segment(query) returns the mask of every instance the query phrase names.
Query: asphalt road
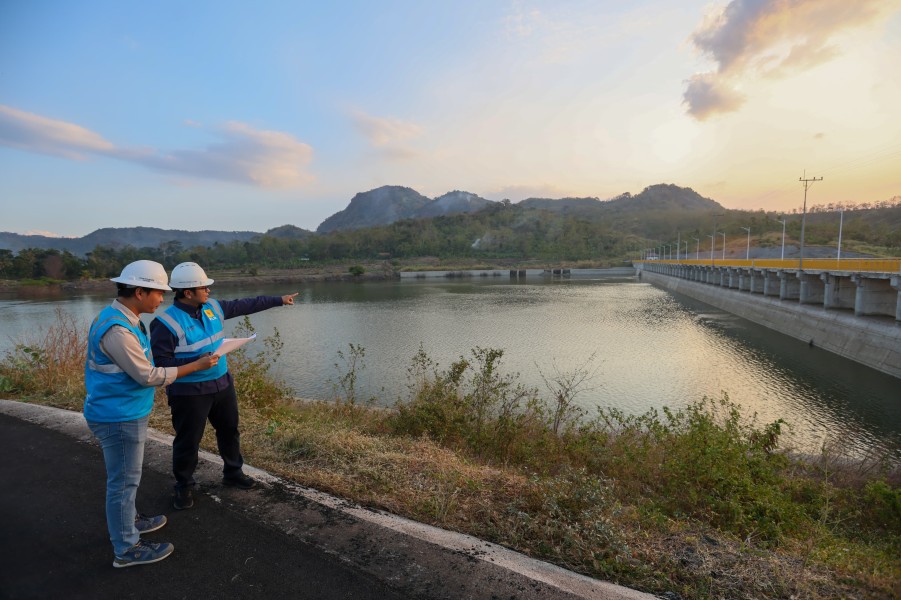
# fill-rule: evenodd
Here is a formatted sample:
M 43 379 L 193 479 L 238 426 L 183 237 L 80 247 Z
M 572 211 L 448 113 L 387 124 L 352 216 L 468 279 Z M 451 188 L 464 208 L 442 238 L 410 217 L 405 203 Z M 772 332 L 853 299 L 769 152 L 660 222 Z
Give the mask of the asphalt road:
M 211 598 L 324 599 L 421 599 L 650 600 L 653 596 L 573 573 L 484 541 L 373 510 L 287 482 L 245 464 L 245 471 L 261 483 L 251 491 L 221 486 L 221 460 L 202 451 L 197 473 L 198 487 L 194 508 L 178 512 L 172 508 L 171 437 L 150 430 L 137 506 L 142 513 L 168 515 L 169 523 L 146 539 L 174 543 L 176 552 L 160 563 L 115 570 L 104 518 L 105 474 L 102 454 L 79 413 L 0 399 L 0 516 L 0 599 L 64 598 L 71 599 L 204 599 Z
M 195 509 L 177 512 L 171 508 L 171 484 L 167 476 L 145 468 L 137 502 L 139 510 L 148 514 L 166 514 L 170 520 L 164 528 L 146 536 L 148 540 L 173 542 L 176 552 L 161 563 L 114 570 L 112 548 L 107 537 L 104 513 L 105 473 L 100 449 L 92 444 L 76 441 L 65 435 L 0 413 L 0 478 L 6 489 L 0 497 L 0 596 L 12 599 L 41 598 L 227 598 L 398 599 L 408 597 L 333 557 L 214 502 L 198 502 Z

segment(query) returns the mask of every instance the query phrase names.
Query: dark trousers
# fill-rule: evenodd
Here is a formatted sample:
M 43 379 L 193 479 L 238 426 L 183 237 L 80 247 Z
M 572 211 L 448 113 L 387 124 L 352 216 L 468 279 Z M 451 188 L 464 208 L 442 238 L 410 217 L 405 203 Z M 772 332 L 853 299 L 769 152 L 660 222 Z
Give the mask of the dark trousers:
M 243 459 L 240 450 L 238 425 L 239 421 L 236 392 L 233 384 L 226 389 L 215 393 L 199 395 L 169 395 L 168 400 L 171 411 L 173 427 L 176 433 L 173 445 L 173 469 L 177 489 L 195 485 L 193 475 L 198 463 L 199 446 L 208 419 L 215 431 L 219 453 L 224 462 L 223 475 L 226 478 L 235 476 L 242 471 Z

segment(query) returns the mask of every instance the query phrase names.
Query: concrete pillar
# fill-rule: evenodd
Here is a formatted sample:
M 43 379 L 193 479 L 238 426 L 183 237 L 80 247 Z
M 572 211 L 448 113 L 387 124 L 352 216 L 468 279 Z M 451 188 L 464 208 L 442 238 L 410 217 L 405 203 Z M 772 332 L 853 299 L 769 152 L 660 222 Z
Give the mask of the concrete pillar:
M 825 285 L 818 275 L 810 274 L 801 272 L 797 274 L 800 281 L 800 289 L 799 302 L 802 304 L 823 304 L 825 293 Z
M 894 287 L 891 280 L 887 278 L 870 277 L 863 274 L 854 274 L 848 279 L 856 285 L 855 299 L 853 308 L 856 316 L 873 315 L 884 315 L 893 316 L 898 320 L 899 292 Z M 893 275 L 892 279 L 898 277 Z
M 731 289 L 738 288 L 739 286 L 739 274 L 737 269 L 731 268 L 726 268 L 724 275 L 725 280 L 724 287 L 727 287 Z
M 896 321 L 901 322 L 901 275 L 895 275 L 891 277 L 891 287 L 898 290 L 895 318 L 896 318 Z
M 825 308 L 855 308 L 856 304 L 856 295 L 859 289 L 852 282 L 850 277 L 846 275 L 837 275 L 833 273 L 824 272 L 820 275 L 820 279 L 824 282 L 824 293 L 823 304 Z
M 763 296 L 780 296 L 780 290 L 779 271 L 764 270 L 763 273 Z
M 780 287 L 779 296 L 781 300 L 798 300 L 800 297 L 800 282 L 795 271 L 781 271 L 781 270 L 776 273 L 780 280 Z
M 764 271 L 753 269 L 747 269 L 746 276 L 748 280 L 748 288 L 749 293 L 754 294 L 754 293 L 761 294 L 763 293 L 764 277 Z

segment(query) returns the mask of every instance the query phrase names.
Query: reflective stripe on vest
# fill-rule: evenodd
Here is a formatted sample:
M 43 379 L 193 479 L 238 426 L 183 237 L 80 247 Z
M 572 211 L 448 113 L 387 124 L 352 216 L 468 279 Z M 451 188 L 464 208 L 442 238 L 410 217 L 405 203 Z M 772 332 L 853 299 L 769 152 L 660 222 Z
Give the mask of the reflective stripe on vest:
M 161 323 L 167 327 L 176 338 L 175 358 L 182 359 L 192 358 L 216 351 L 225 335 L 223 330 L 225 317 L 221 307 L 217 300 L 211 299 L 200 307 L 200 316 L 199 320 L 173 304 L 157 316 Z M 217 365 L 205 370 L 196 372 L 178 379 L 178 383 L 186 383 L 216 380 L 228 372 L 226 356 L 221 356 Z

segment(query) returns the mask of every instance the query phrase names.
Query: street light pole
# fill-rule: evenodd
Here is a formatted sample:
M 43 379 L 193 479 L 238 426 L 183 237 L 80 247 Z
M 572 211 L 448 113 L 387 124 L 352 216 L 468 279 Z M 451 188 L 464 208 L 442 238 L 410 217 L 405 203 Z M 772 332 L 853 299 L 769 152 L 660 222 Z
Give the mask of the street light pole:
M 685 256 L 685 260 L 688 260 L 688 242 L 687 239 L 684 243 L 686 248 Z
M 720 214 L 713 214 L 713 236 L 707 236 L 712 238 L 711 253 L 711 262 L 713 265 L 714 259 L 715 241 L 715 237 L 717 233 L 716 230 L 716 218 L 719 216 L 725 216 L 725 212 Z
M 750 227 L 741 227 L 742 229 L 747 231 L 748 233 L 747 249 L 746 254 L 746 260 L 750 259 L 749 258 L 750 238 Z
M 722 256 L 723 260 L 725 260 L 726 240 L 726 236 L 725 232 L 719 232 L 722 234 L 723 238 L 723 247 Z
M 700 240 L 701 239 L 692 237 L 692 239 L 696 241 L 697 242 L 696 247 L 696 260 L 699 260 L 699 248 Z
M 782 245 L 781 259 L 784 260 L 784 253 L 785 237 L 785 233 L 786 221 L 784 220 L 777 219 L 777 221 L 783 224 Z
M 677 231 L 676 260 L 678 261 L 680 257 L 679 258 L 679 254 L 681 246 L 681 241 L 680 232 Z
M 843 216 L 843 208 L 840 212 L 840 227 L 838 241 L 838 247 L 837 260 L 841 260 L 841 246 L 842 238 Z

